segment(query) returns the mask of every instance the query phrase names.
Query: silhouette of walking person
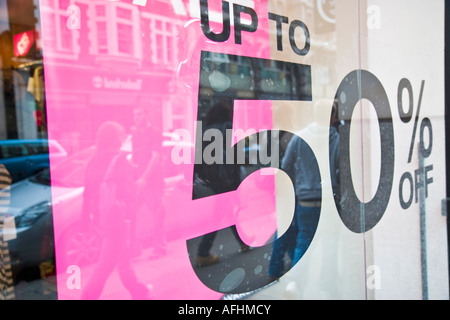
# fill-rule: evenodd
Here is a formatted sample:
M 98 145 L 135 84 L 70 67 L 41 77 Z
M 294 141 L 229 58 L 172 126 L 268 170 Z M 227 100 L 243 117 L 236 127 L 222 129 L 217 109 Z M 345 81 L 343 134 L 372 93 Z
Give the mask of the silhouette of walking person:
M 131 256 L 129 248 L 130 238 L 130 222 L 133 218 L 129 213 L 134 211 L 132 206 L 133 202 L 133 196 L 131 188 L 131 168 L 124 154 L 119 153 L 124 135 L 124 130 L 120 125 L 114 122 L 106 122 L 100 128 L 97 136 L 96 153 L 86 168 L 86 178 L 84 196 L 84 209 L 93 213 L 95 223 L 101 234 L 101 246 L 100 255 L 89 280 L 83 290 L 81 299 L 98 299 L 102 293 L 108 279 L 116 267 L 123 284 L 130 293 L 133 299 L 146 299 L 149 295 L 149 288 L 138 280 L 131 264 Z

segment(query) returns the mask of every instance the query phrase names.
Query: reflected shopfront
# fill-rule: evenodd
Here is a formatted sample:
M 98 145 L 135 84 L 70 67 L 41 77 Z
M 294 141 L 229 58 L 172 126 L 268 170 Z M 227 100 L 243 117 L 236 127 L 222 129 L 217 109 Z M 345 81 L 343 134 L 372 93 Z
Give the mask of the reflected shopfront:
M 445 1 L 377 0 L 316 1 L 124 0 L 0 0 L 0 50 L 1 54 L 0 109 L 0 240 L 0 299 L 166 299 L 449 299 L 448 226 L 445 204 L 446 192 L 445 15 Z

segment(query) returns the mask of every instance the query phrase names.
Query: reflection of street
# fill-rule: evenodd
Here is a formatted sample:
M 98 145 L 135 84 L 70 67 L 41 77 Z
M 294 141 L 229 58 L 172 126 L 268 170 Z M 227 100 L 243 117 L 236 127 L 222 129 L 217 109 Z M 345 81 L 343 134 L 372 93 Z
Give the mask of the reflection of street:
M 15 287 L 16 300 L 57 300 L 56 280 L 56 276 L 54 275 L 45 279 L 41 279 L 31 280 L 27 282 L 23 281 L 17 284 Z
M 210 298 L 214 295 L 216 299 L 220 299 L 224 294 L 205 292 L 204 286 L 193 273 L 191 264 L 187 258 L 186 245 L 185 240 L 177 240 L 168 242 L 166 255 L 152 259 L 152 248 L 145 248 L 139 256 L 134 259 L 132 264 L 135 271 L 142 281 L 149 284 L 155 296 L 164 296 L 168 299 L 186 299 L 187 293 L 191 299 L 204 299 L 206 295 Z M 229 261 L 232 266 L 241 258 L 246 263 L 253 263 L 258 254 L 259 248 L 253 248 L 245 253 L 239 252 L 239 246 L 230 229 L 219 233 L 211 251 L 216 254 L 230 255 Z M 15 287 L 16 299 L 29 299 L 53 300 L 58 298 L 55 283 L 57 277 L 53 276 L 46 279 L 39 279 L 25 283 L 21 282 Z M 105 285 L 105 289 L 100 299 L 114 300 L 132 298 L 126 296 L 127 292 L 123 289 L 118 273 L 116 269 L 111 275 Z M 212 265 L 195 269 L 198 274 L 210 276 L 211 283 L 220 283 L 223 279 L 223 274 Z M 263 287 L 269 284 L 266 272 L 257 269 L 250 276 L 249 280 Z M 70 290 L 59 299 L 79 299 L 81 290 Z M 82 281 L 87 280 L 94 266 L 83 267 Z M 261 262 L 262 270 L 267 270 L 269 259 Z M 173 290 L 173 286 L 167 284 L 178 281 L 177 290 Z M 195 256 L 190 257 L 191 262 L 195 262 Z M 233 245 L 221 246 L 225 243 L 230 243 Z M 161 265 L 166 266 L 161 269 Z
M 187 258 L 186 246 L 184 240 L 176 240 L 168 243 L 167 248 L 167 255 L 152 258 L 153 253 L 151 248 L 144 249 L 141 254 L 132 260 L 132 265 L 136 273 L 141 280 L 149 285 L 154 295 L 159 296 L 164 296 L 168 299 L 185 299 L 187 292 L 192 299 L 205 299 L 205 291 L 198 288 L 201 285 L 195 275 L 189 276 L 185 276 L 192 273 L 192 268 Z M 16 298 L 22 300 L 53 300 L 58 298 L 55 283 L 57 278 L 53 276 L 46 279 L 38 279 L 28 282 L 21 282 L 15 288 Z M 105 285 L 105 290 L 99 298 L 101 300 L 125 300 L 131 298 L 123 287 L 117 270 L 114 270 Z M 80 299 L 81 290 L 70 290 L 60 294 L 59 299 Z M 83 269 L 81 276 L 82 282 L 87 280 L 93 270 L 94 266 L 88 266 Z M 178 284 L 178 289 L 173 291 L 173 286 L 168 284 L 173 282 Z M 213 293 L 218 300 L 223 295 Z M 163 268 L 159 267 L 162 265 L 166 266 Z M 210 292 L 208 297 L 212 297 Z
M 185 240 L 174 240 L 168 242 L 165 255 L 155 257 L 151 248 L 144 248 L 139 255 L 132 259 L 131 264 L 138 278 L 151 289 L 151 295 L 155 297 L 164 297 L 163 300 L 173 300 L 186 299 L 187 295 L 191 299 L 197 300 L 210 299 L 219 299 L 224 295 L 212 292 L 203 285 L 193 273 L 186 249 L 186 244 Z M 116 268 L 111 274 L 106 283 L 99 300 L 124 300 L 131 299 L 131 295 L 124 288 L 118 272 Z M 77 300 L 80 298 L 81 290 L 67 290 L 63 291 L 59 291 L 59 299 Z M 95 265 L 83 267 L 81 275 L 81 281 L 82 283 L 88 279 L 93 272 Z

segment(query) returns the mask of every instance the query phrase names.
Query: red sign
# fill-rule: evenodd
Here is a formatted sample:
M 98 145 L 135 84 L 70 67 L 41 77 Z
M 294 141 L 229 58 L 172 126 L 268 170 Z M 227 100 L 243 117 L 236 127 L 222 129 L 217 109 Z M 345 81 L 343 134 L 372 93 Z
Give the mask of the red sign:
M 31 30 L 26 32 L 18 34 L 14 36 L 14 55 L 17 57 L 21 56 L 25 56 L 30 50 L 35 40 L 34 30 Z

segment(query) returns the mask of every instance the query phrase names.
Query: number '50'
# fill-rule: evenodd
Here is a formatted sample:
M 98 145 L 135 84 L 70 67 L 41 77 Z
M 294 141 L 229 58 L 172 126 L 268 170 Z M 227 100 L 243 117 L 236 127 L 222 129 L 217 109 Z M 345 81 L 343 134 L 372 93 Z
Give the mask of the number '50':
M 373 74 L 364 70 L 356 70 L 349 73 L 342 81 L 336 92 L 337 114 L 340 121 L 339 132 L 340 139 L 339 148 L 340 153 L 339 162 L 339 192 L 339 200 L 336 204 L 341 220 L 348 229 L 356 233 L 363 233 L 373 228 L 381 219 L 387 207 L 392 189 L 394 156 L 394 134 L 389 101 L 383 86 Z M 200 136 L 204 135 L 204 130 L 211 127 L 207 113 L 212 113 L 219 117 L 231 117 L 216 125 L 215 129 L 223 131 L 232 120 L 235 100 L 261 100 L 312 101 L 311 66 L 287 62 L 207 52 L 201 54 L 199 103 L 197 121 L 203 125 L 198 127 L 196 134 Z M 375 196 L 368 202 L 362 203 L 355 192 L 350 164 L 350 126 L 354 108 L 363 98 L 371 102 L 377 114 L 381 140 L 381 171 Z M 287 231 L 270 243 L 251 250 L 251 255 L 227 254 L 222 255 L 220 261 L 207 269 L 197 267 L 194 257 L 191 262 L 198 277 L 206 286 L 217 292 L 237 294 L 256 290 L 268 284 L 261 280 L 267 272 L 268 264 L 272 251 L 272 247 L 296 228 L 294 218 Z M 247 178 L 250 173 L 263 168 L 271 167 L 283 170 L 282 166 L 283 150 L 279 149 L 278 161 L 260 162 L 253 162 L 246 159 L 245 167 L 251 170 L 241 171 L 234 161 L 224 161 L 220 163 L 208 163 L 201 156 L 204 146 L 200 139 L 196 139 L 196 156 L 194 168 L 193 200 L 199 199 L 237 190 L 241 182 Z M 207 237 L 220 232 L 234 232 L 235 226 L 220 230 L 210 230 L 210 233 L 187 241 L 189 255 L 193 257 L 197 256 L 200 243 Z M 230 82 L 230 70 L 239 70 L 246 80 L 239 83 L 239 90 L 253 94 L 240 98 Z M 246 141 L 260 141 L 261 135 L 282 136 L 286 132 L 275 130 L 268 130 L 246 138 Z M 228 115 L 212 109 L 223 101 L 229 102 Z M 308 152 L 312 154 L 308 166 L 318 170 L 318 164 L 312 149 L 305 143 Z M 252 147 L 240 141 L 231 147 L 234 158 L 243 146 Z M 221 252 L 230 252 L 227 247 L 236 246 L 236 243 L 222 242 Z M 296 195 L 295 174 L 286 172 L 292 183 Z M 205 75 L 213 76 L 214 71 L 219 74 L 214 81 L 205 81 Z M 274 90 L 263 89 L 263 83 L 271 83 Z M 237 177 L 233 183 L 229 181 L 233 175 Z M 257 153 L 261 152 L 256 142 L 255 149 Z M 294 135 L 298 139 L 304 141 L 301 137 Z M 297 206 L 297 197 L 293 198 Z M 321 186 L 319 192 L 323 197 Z M 281 81 L 280 74 L 284 77 Z

